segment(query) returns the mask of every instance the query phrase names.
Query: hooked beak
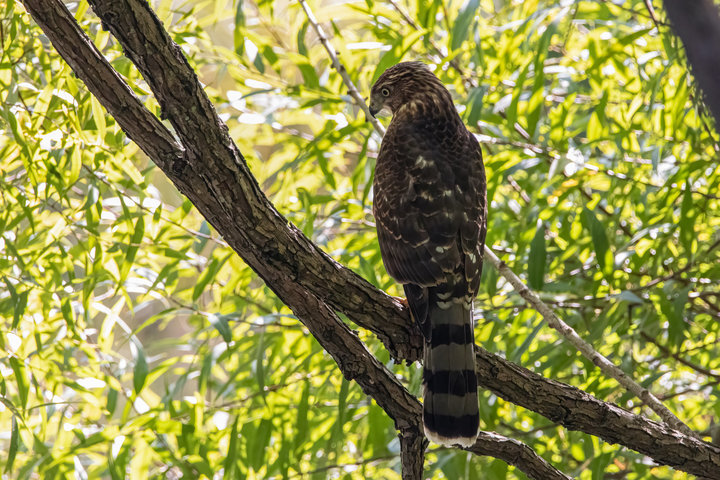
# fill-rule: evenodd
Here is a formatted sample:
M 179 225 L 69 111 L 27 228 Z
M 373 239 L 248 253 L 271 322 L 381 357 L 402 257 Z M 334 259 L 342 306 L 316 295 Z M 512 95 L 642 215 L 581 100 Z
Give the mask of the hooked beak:
M 382 109 L 384 105 L 382 100 L 378 100 L 375 96 L 371 96 L 369 104 L 369 110 L 372 117 L 376 117 L 376 114 L 380 112 Z

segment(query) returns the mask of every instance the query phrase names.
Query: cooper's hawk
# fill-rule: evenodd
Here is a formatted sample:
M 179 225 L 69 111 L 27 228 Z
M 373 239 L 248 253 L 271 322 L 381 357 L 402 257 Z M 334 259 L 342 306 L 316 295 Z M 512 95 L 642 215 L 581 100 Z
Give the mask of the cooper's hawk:
M 469 446 L 475 442 L 479 421 L 474 353 L 473 318 L 473 300 L 478 290 L 481 275 L 486 226 L 486 181 L 480 146 L 475 138 L 465 127 L 454 106 L 450 93 L 423 62 L 404 62 L 387 69 L 371 89 L 370 111 L 374 115 L 384 108 L 394 114 L 378 154 L 374 183 L 374 212 L 383 262 L 389 274 L 403 286 L 411 312 L 425 338 L 423 383 L 424 387 L 424 404 L 423 419 L 426 436 L 436 444 Z

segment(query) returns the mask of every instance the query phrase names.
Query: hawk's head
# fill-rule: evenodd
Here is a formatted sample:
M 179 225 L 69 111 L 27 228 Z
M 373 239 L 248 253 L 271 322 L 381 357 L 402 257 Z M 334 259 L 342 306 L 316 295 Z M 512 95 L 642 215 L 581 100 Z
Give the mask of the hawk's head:
M 452 101 L 448 92 L 440 81 L 423 62 L 414 61 L 399 63 L 387 69 L 378 79 L 372 87 L 369 108 L 373 116 L 385 108 L 394 114 L 404 105 L 414 101 L 425 102 L 429 97 L 434 100 L 449 100 L 452 106 Z

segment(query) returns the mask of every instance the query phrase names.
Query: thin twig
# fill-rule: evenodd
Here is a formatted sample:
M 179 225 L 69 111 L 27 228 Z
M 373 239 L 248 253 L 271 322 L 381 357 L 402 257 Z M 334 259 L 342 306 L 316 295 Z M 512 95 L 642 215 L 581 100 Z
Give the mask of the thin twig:
M 465 73 L 456 58 L 451 58 L 448 63 L 460 76 L 467 85 L 472 88 L 476 88 L 478 86 L 476 80 Z M 415 30 L 419 32 L 423 28 L 415 22 L 395 0 L 388 0 L 393 7 L 401 16 L 406 23 Z M 431 33 L 427 33 L 426 37 L 431 47 L 435 50 L 436 54 L 441 60 L 446 57 L 442 50 L 433 39 Z
M 485 257 L 510 283 L 519 295 L 534 307 L 545 319 L 551 327 L 557 331 L 583 355 L 601 369 L 604 374 L 614 379 L 641 400 L 670 426 L 694 438 L 700 437 L 671 412 L 647 389 L 638 384 L 623 371 L 609 360 L 598 352 L 587 342 L 579 336 L 575 330 L 563 321 L 531 290 L 522 281 L 506 264 L 495 255 L 493 251 L 486 247 L 485 252 Z
M 486 258 L 513 287 L 520 296 L 542 315 L 551 327 L 557 331 L 584 356 L 595 364 L 606 375 L 616 380 L 621 385 L 640 399 L 652 410 L 670 426 L 694 438 L 700 438 L 694 432 L 668 409 L 647 389 L 638 384 L 617 366 L 598 352 L 587 342 L 580 337 L 575 330 L 559 318 L 550 307 L 546 304 L 502 261 L 495 254 L 486 244 L 484 251 Z M 384 135 L 385 131 L 384 127 L 372 117 L 368 107 L 349 76 L 346 69 L 340 62 L 335 51 L 311 11 L 305 0 L 298 0 L 307 16 L 308 20 L 315 30 L 332 61 L 334 68 L 340 73 L 346 86 L 351 94 L 379 134 Z
M 305 0 L 298 0 L 318 37 L 328 54 L 331 60 L 333 68 L 340 74 L 348 90 L 349 95 L 353 97 L 358 106 L 364 111 L 367 119 L 382 136 L 384 133 L 385 129 L 376 118 L 372 116 L 365 102 L 365 98 L 361 95 L 349 76 L 345 67 L 339 60 L 336 52 L 332 47 L 327 36 L 315 17 L 312 11 Z

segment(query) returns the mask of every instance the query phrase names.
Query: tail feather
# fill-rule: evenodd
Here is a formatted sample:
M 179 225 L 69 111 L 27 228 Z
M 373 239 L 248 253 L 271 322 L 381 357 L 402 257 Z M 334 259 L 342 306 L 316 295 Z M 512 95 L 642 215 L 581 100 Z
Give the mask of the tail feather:
M 424 354 L 424 370 L 423 374 L 424 394 L 423 422 L 426 435 L 433 442 L 444 445 L 456 445 L 469 446 L 475 443 L 479 424 L 479 417 L 472 322 L 472 307 L 459 299 L 433 302 L 432 297 L 429 302 L 428 319 L 430 334 L 426 339 Z

